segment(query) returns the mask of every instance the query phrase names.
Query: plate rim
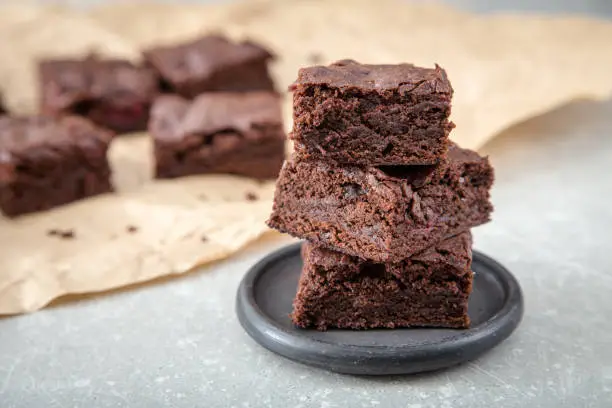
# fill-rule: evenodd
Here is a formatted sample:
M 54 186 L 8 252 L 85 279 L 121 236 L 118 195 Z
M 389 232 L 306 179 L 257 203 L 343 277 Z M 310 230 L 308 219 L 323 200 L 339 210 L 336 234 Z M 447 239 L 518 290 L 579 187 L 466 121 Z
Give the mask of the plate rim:
M 282 356 L 301 363 L 342 373 L 371 375 L 406 374 L 433 370 L 452 366 L 475 358 L 503 341 L 514 331 L 521 321 L 524 309 L 524 300 L 519 283 L 509 270 L 492 258 L 473 249 L 473 263 L 481 263 L 501 284 L 506 296 L 501 307 L 490 319 L 475 327 L 460 331 L 460 335 L 429 343 L 397 346 L 340 344 L 310 337 L 297 331 L 286 330 L 281 324 L 266 314 L 257 303 L 255 297 L 255 288 L 258 280 L 265 272 L 269 266 L 295 254 L 300 255 L 301 241 L 280 248 L 268 254 L 251 267 L 242 279 L 237 292 L 235 307 L 239 322 L 252 339 L 265 348 Z M 368 367 L 368 364 L 379 365 L 383 363 L 389 364 L 388 369 Z M 415 369 L 419 363 L 429 366 L 424 369 Z M 355 363 L 361 363 L 367 365 L 362 367 Z

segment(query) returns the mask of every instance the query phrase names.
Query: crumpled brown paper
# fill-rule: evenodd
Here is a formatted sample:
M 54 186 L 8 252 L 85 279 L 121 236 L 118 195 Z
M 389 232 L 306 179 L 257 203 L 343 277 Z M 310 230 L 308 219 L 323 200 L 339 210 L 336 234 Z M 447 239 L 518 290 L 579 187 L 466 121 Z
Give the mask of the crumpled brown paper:
M 463 146 L 478 148 L 494 135 L 513 124 L 580 97 L 608 98 L 612 90 L 612 23 L 583 18 L 499 15 L 477 16 L 434 4 L 414 4 L 393 0 L 256 0 L 207 6 L 136 5 L 116 4 L 79 12 L 58 7 L 39 7 L 18 3 L 0 8 L 0 84 L 10 109 L 16 112 L 35 112 L 38 87 L 35 76 L 35 59 L 42 56 L 83 55 L 92 49 L 101 54 L 139 59 L 139 47 L 187 39 L 205 32 L 218 31 L 237 38 L 249 36 L 270 46 L 280 56 L 273 67 L 281 90 L 294 80 L 298 67 L 346 58 L 372 63 L 413 62 L 427 67 L 437 63 L 447 69 L 455 90 L 453 121 L 458 125 L 451 137 Z M 267 231 L 263 223 L 270 209 L 273 185 L 229 176 L 200 176 L 168 181 L 151 181 L 150 142 L 144 134 L 117 138 L 110 153 L 118 192 L 14 220 L 0 219 L 0 314 L 11 314 L 37 310 L 59 296 L 75 293 L 98 292 L 165 275 L 183 273 L 200 265 L 229 255 Z M 65 239 L 47 233 L 55 229 L 74 231 L 74 239 Z M 285 98 L 285 112 L 290 120 L 290 98 Z M 259 197 L 256 201 L 245 200 L 249 192 Z

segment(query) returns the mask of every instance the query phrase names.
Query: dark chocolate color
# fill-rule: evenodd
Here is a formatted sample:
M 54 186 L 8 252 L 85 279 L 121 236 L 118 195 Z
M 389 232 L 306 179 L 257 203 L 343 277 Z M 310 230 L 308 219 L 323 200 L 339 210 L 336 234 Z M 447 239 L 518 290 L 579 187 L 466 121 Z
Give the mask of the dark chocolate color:
M 304 266 L 294 304 L 292 319 L 298 327 L 323 330 L 330 328 L 364 329 L 381 328 L 393 328 L 417 326 L 460 328 L 469 328 L 468 299 L 472 287 L 471 256 L 471 234 L 466 232 L 442 242 L 400 262 L 386 264 L 369 262 L 308 243 L 304 244 L 302 251 Z
M 41 112 L 50 115 L 74 114 L 87 117 L 97 124 L 117 132 L 140 131 L 146 129 L 151 102 L 158 92 L 158 81 L 154 72 L 148 68 L 138 67 L 125 60 L 105 60 L 90 56 L 81 60 L 44 60 L 40 62 L 39 67 L 41 86 Z
M 274 58 L 268 50 L 257 44 L 249 41 L 234 43 L 221 36 L 215 35 L 208 35 L 196 40 L 178 45 L 157 47 L 145 51 L 144 56 L 150 65 L 159 73 L 167 88 L 188 98 L 193 98 L 202 93 L 213 91 L 238 91 L 273 90 L 274 86 L 268 70 L 268 62 Z
M 171 178 L 193 174 L 214 173 L 226 173 L 242 175 L 260 179 L 273 178 L 277 176 L 284 158 L 284 134 L 279 96 L 273 92 L 258 91 L 245 93 L 210 93 L 201 95 L 192 102 L 175 95 L 161 96 L 155 103 L 152 110 L 149 129 L 154 141 L 154 149 L 156 161 L 156 177 L 161 178 Z
M 446 237 L 455 235 L 488 221 L 492 208 L 489 198 L 489 191 L 494 179 L 493 170 L 488 160 L 472 151 L 450 146 L 448 160 L 437 166 L 400 166 L 363 168 L 348 166 L 338 166 L 321 161 L 288 160 L 281 171 L 276 188 L 273 211 L 267 224 L 272 228 L 341 252 L 378 262 L 391 262 L 400 261 L 438 243 Z
M 448 134 L 454 126 L 449 120 L 453 90 L 444 70 L 437 66 L 433 69 L 420 68 L 410 64 L 386 65 L 368 65 L 349 60 L 337 62 L 329 66 L 315 66 L 301 69 L 293 86 L 294 129 L 290 136 L 296 143 L 295 147 L 297 156 L 302 159 L 320 159 L 344 164 L 367 165 L 401 165 L 434 164 L 441 160 L 448 150 Z
M 67 116 L 56 119 L 45 117 L 16 117 L 2 116 L 0 120 L 0 208 L 7 216 L 12 216 L 44 210 L 90 196 L 111 191 L 110 177 L 111 173 L 106 154 L 112 137 L 111 133 L 95 126 L 84 118 Z

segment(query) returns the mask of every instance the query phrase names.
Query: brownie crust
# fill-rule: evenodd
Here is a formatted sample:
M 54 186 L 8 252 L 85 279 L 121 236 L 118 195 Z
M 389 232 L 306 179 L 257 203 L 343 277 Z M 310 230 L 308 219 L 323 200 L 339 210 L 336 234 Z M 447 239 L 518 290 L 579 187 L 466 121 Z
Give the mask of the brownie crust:
M 268 70 L 268 63 L 274 58 L 271 52 L 260 45 L 250 41 L 235 43 L 220 35 L 209 35 L 193 41 L 177 45 L 157 47 L 144 51 L 144 58 L 160 75 L 164 87 L 187 98 L 194 98 L 201 93 L 215 91 L 235 91 L 274 90 L 274 85 Z
M 277 182 L 273 210 L 267 223 L 271 228 L 337 251 L 378 262 L 397 262 L 438 243 L 446 237 L 458 234 L 488 221 L 493 208 L 489 200 L 489 193 L 494 177 L 489 161 L 476 153 L 453 145 L 445 162 L 436 166 L 388 166 L 364 168 L 351 166 L 337 166 L 321 161 L 288 160 L 283 167 Z
M 0 209 L 8 216 L 15 216 L 32 212 L 45 210 L 80 199 L 112 191 L 112 186 L 110 180 L 111 172 L 106 155 L 112 137 L 111 133 L 95 126 L 83 118 L 66 116 L 58 119 L 43 117 L 16 117 L 2 116 L 0 120 Z
M 327 66 L 316 66 L 300 69 L 297 81 L 290 87 L 293 92 L 294 126 L 291 137 L 295 142 L 296 155 L 302 159 L 316 159 L 363 166 L 435 164 L 447 153 L 449 133 L 454 126 L 449 120 L 453 90 L 444 70 L 437 66 L 433 69 L 422 68 L 409 64 L 387 65 L 374 65 L 360 64 L 351 60 L 343 60 Z
M 118 133 L 146 130 L 150 106 L 158 91 L 158 80 L 152 69 L 136 66 L 126 60 L 109 59 L 105 60 L 91 56 L 81 60 L 42 60 L 39 65 L 39 72 L 41 84 L 41 111 L 45 114 L 55 116 L 69 114 L 84 116 L 100 126 L 106 127 Z
M 291 318 L 298 327 L 325 330 L 329 328 L 356 329 L 391 328 L 418 326 L 461 328 L 469 328 L 468 300 L 472 287 L 473 275 L 471 271 L 471 236 L 469 232 L 464 232 L 407 259 L 394 263 L 375 263 L 333 251 L 307 242 L 303 244 L 302 251 L 304 265 Z
M 154 141 L 154 152 L 156 160 L 155 173 L 157 178 L 172 178 L 194 174 L 217 173 L 235 174 L 260 179 L 276 178 L 284 160 L 284 144 L 285 140 L 279 96 L 272 92 L 261 91 L 245 93 L 210 93 L 201 95 L 193 101 L 174 95 L 161 96 L 154 104 L 149 129 Z

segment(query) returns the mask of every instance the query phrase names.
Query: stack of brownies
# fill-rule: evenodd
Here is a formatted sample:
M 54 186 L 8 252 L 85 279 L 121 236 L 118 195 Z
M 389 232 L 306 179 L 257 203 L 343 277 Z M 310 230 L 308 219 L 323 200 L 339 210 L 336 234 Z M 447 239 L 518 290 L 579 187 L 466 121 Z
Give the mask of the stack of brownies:
M 318 66 L 301 69 L 293 90 L 294 125 L 291 137 L 295 142 L 295 153 L 285 163 L 278 180 L 273 211 L 267 225 L 308 241 L 302 247 L 304 265 L 291 319 L 298 327 L 324 329 L 332 327 L 357 329 L 419 326 L 465 328 L 469 326 L 467 307 L 472 284 L 470 228 L 488 222 L 492 209 L 488 194 L 493 181 L 493 171 L 487 159 L 453 144 L 447 137 L 454 126 L 449 120 L 453 90 L 443 68 L 425 69 L 408 64 L 392 65 L 363 65 L 346 59 L 326 67 Z

